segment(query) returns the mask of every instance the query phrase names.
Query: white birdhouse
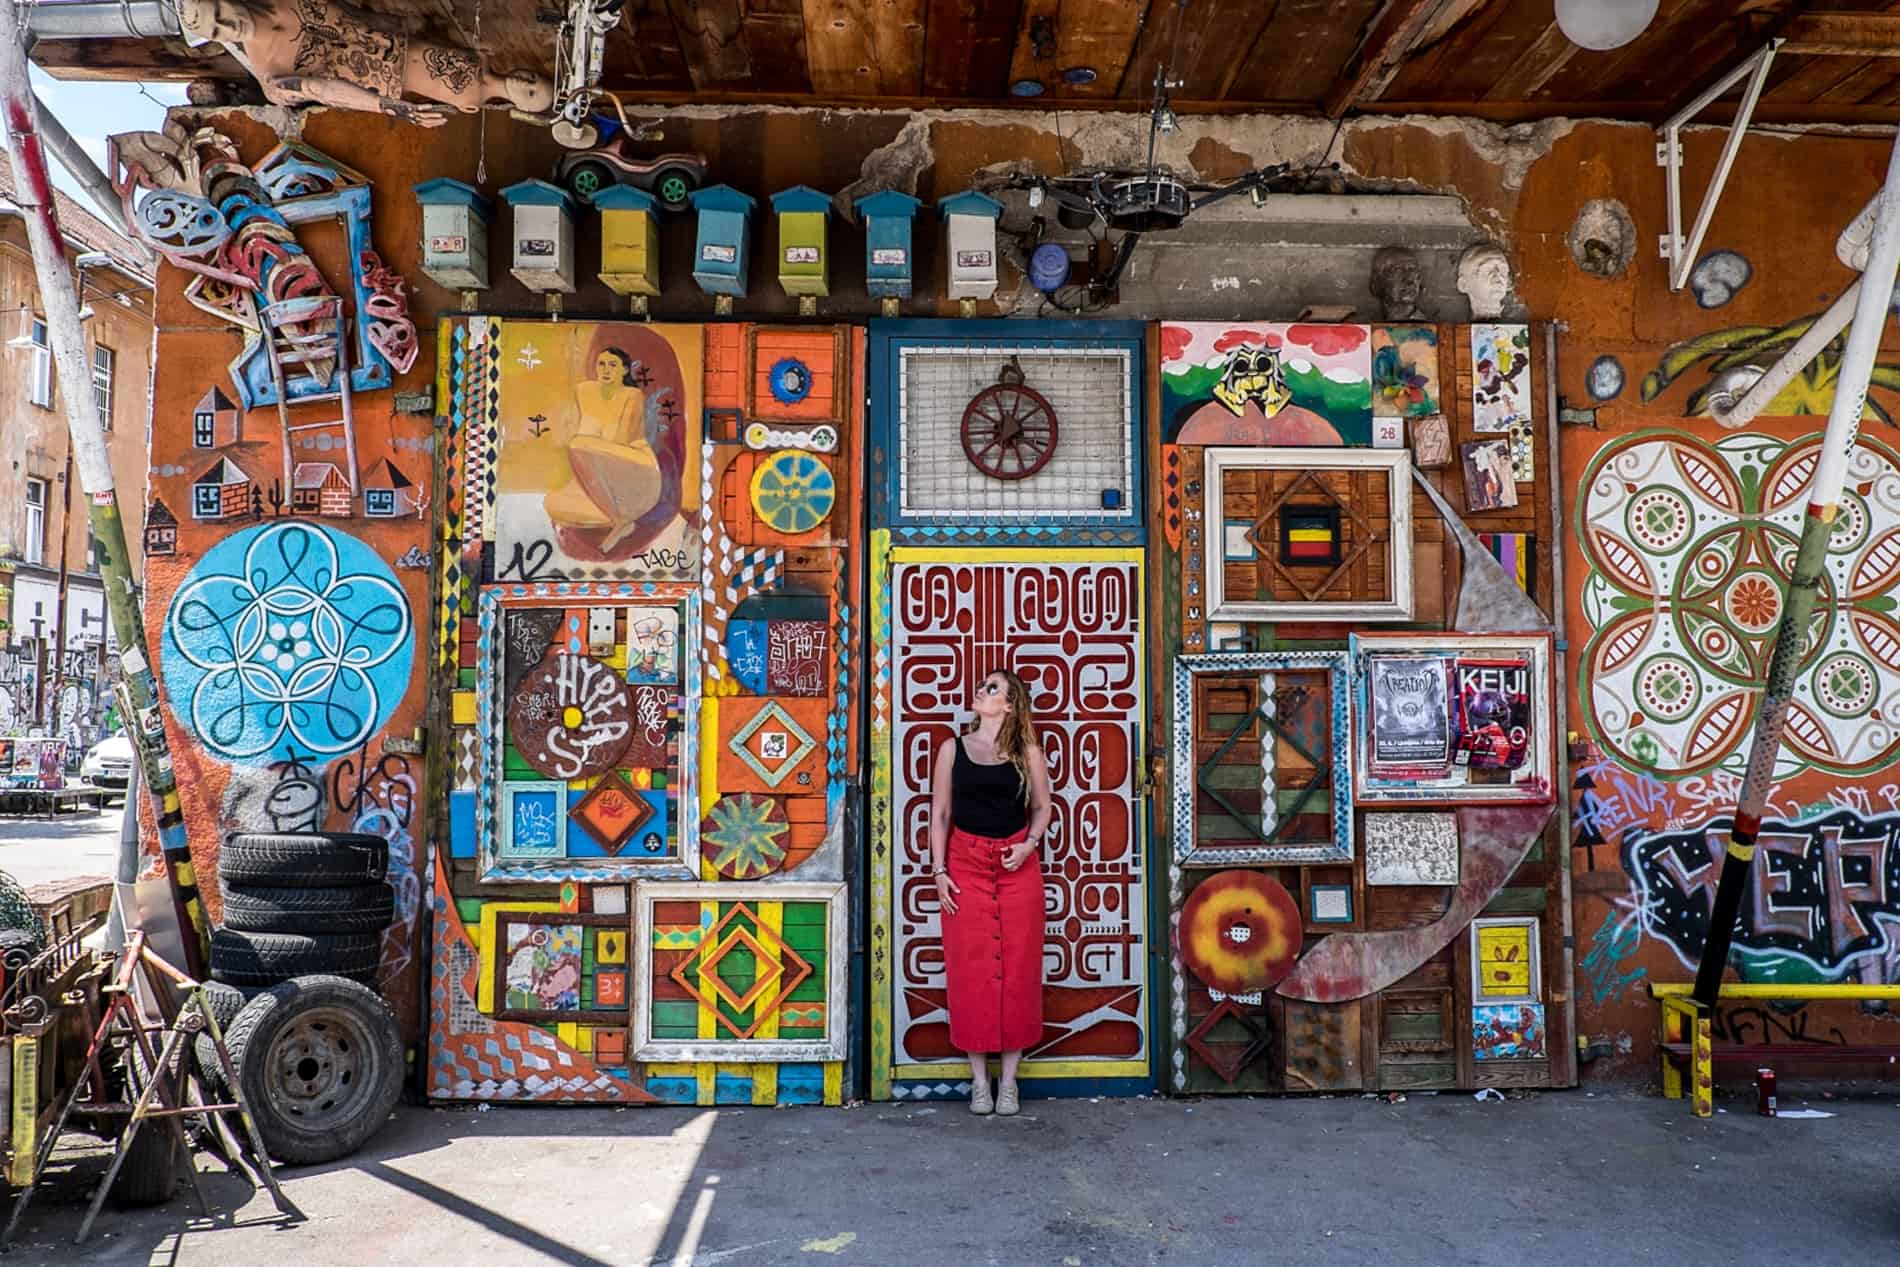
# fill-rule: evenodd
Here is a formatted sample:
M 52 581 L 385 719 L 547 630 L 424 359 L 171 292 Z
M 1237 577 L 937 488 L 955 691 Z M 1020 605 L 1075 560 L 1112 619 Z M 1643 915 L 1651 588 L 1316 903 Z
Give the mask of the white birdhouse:
M 513 209 L 513 275 L 532 291 L 573 293 L 575 289 L 574 219 L 578 206 L 570 194 L 551 183 L 530 178 L 500 191 Z
M 947 275 L 948 297 L 956 299 L 991 299 L 998 285 L 996 234 L 996 224 L 1002 209 L 1000 202 L 971 189 L 939 200 L 938 210 L 945 222 L 947 233 Z

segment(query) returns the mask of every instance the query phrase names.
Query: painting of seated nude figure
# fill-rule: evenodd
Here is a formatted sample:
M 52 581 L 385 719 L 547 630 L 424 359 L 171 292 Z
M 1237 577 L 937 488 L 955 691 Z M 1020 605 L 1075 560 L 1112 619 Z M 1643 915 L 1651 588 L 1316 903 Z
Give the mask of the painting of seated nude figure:
M 500 443 L 495 455 L 496 581 L 558 579 L 683 579 L 696 575 L 698 537 L 691 524 L 698 511 L 701 343 L 698 327 L 611 323 L 502 322 L 498 336 Z

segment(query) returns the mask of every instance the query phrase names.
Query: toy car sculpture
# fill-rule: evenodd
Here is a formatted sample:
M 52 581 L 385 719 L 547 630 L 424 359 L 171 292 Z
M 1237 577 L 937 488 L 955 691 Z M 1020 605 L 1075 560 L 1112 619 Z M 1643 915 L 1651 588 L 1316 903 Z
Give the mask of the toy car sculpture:
M 627 185 L 650 193 L 666 211 L 681 211 L 688 205 L 690 194 L 707 182 L 707 164 L 703 156 L 693 153 L 669 153 L 643 158 L 630 152 L 632 145 L 661 138 L 657 123 L 630 124 L 616 97 L 600 94 L 615 107 L 612 114 L 594 111 L 586 126 L 573 134 L 591 142 L 562 156 L 555 168 L 555 182 L 584 201 L 613 184 Z

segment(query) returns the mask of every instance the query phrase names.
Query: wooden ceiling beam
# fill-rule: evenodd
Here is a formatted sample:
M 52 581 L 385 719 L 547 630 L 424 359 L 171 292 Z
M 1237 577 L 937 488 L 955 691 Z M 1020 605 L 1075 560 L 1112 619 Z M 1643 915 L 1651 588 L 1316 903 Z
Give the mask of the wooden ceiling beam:
M 1793 18 L 1782 31 L 1783 41 L 1779 55 L 1828 55 L 1870 57 L 1900 57 L 1900 14 L 1849 12 L 1809 12 Z
M 1358 107 L 1362 101 L 1376 101 L 1396 77 L 1419 40 L 1449 0 L 1388 0 L 1367 26 L 1364 38 L 1321 104 L 1327 117 L 1338 118 Z

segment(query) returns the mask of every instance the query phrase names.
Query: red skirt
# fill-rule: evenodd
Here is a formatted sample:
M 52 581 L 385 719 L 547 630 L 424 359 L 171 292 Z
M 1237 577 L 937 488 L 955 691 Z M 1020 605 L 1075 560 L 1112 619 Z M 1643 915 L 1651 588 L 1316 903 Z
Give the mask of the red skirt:
M 1025 838 L 1026 832 L 1004 841 L 953 830 L 949 840 L 946 865 L 956 889 L 957 914 L 942 916 L 951 1045 L 970 1053 L 1011 1051 L 1035 1045 L 1042 1033 L 1042 948 L 1045 912 L 1040 860 L 1034 853 L 1014 872 L 1002 869 L 1002 851 Z

